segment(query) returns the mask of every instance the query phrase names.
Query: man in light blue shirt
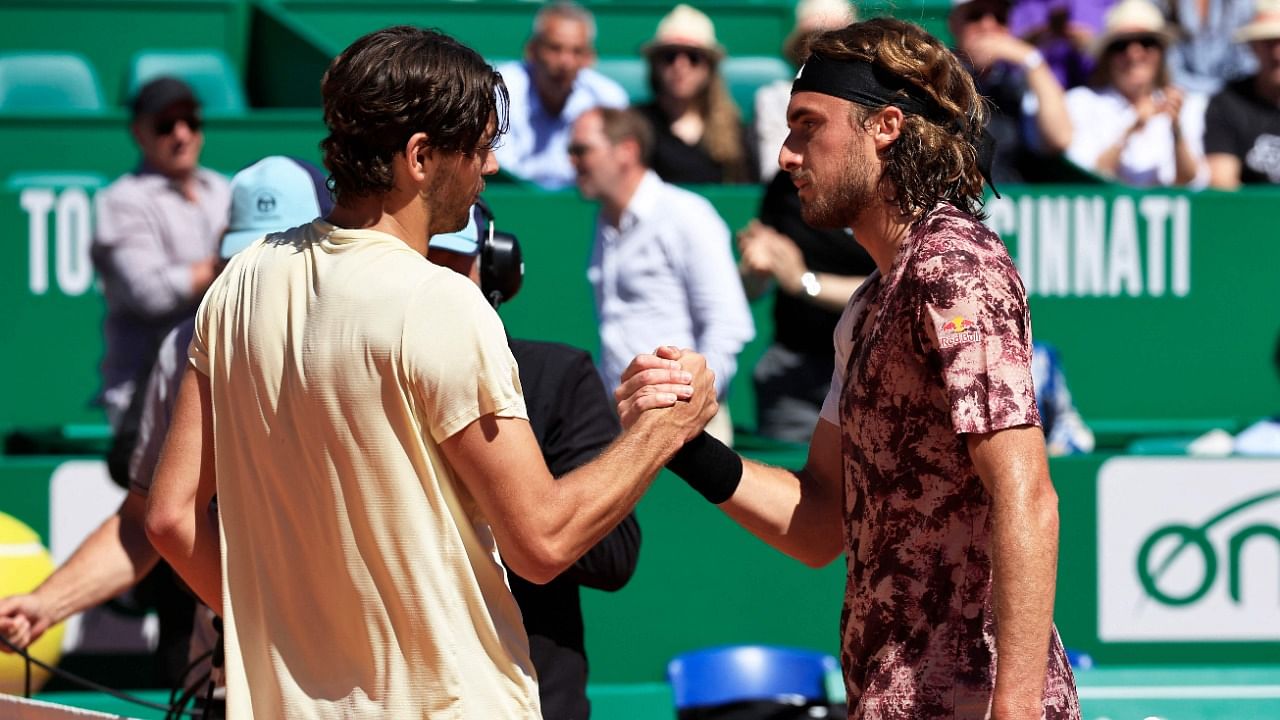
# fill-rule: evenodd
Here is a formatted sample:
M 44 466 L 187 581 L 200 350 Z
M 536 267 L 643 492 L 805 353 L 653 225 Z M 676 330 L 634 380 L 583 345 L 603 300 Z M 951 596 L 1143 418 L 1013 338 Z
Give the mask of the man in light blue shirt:
M 754 325 L 732 253 L 728 226 L 705 198 L 662 181 L 647 165 L 653 145 L 652 131 L 643 117 L 629 110 L 599 108 L 583 113 L 573 125 L 569 148 L 579 190 L 584 198 L 601 202 L 587 276 L 593 287 L 601 340 L 599 370 L 607 387 L 616 387 L 631 358 L 664 345 L 693 349 L 705 356 L 708 367 L 713 370 L 721 410 L 706 431 L 729 445 L 733 429 L 723 400 L 736 370 L 738 353 L 754 336 Z
M 589 11 L 571 2 L 553 2 L 539 11 L 535 18 L 532 36 L 526 45 L 524 61 L 505 63 L 498 67 L 510 93 L 510 129 L 497 149 L 499 165 L 513 174 L 548 189 L 562 188 L 573 183 L 574 173 L 567 154 L 570 126 L 581 113 L 594 107 L 627 108 L 630 99 L 620 85 L 589 67 L 595 60 L 594 44 L 596 29 L 594 19 Z

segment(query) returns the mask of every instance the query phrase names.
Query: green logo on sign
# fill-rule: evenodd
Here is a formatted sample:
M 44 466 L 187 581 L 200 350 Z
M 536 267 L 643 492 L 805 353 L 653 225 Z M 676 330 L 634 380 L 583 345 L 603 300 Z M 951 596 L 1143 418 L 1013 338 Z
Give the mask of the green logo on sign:
M 1161 527 L 1151 534 L 1142 545 L 1137 556 L 1137 573 L 1143 587 L 1149 596 L 1166 605 L 1181 606 L 1197 602 L 1209 592 L 1217 577 L 1219 561 L 1217 552 L 1209 540 L 1208 533 L 1211 528 L 1235 514 L 1250 507 L 1280 498 L 1279 490 L 1262 494 L 1231 506 L 1213 516 L 1199 527 L 1176 524 Z M 1236 605 L 1241 602 L 1240 586 L 1241 582 L 1240 559 L 1243 547 L 1248 540 L 1256 536 L 1272 537 L 1280 546 L 1280 529 L 1274 525 L 1254 524 L 1243 528 L 1230 537 L 1227 551 L 1228 567 L 1228 588 L 1231 599 Z M 1200 553 L 1204 566 L 1202 579 L 1192 591 L 1181 595 L 1165 591 L 1159 584 L 1160 580 L 1180 556 L 1189 548 L 1193 548 Z M 1176 538 L 1177 543 L 1162 560 L 1152 557 L 1155 547 L 1167 538 Z

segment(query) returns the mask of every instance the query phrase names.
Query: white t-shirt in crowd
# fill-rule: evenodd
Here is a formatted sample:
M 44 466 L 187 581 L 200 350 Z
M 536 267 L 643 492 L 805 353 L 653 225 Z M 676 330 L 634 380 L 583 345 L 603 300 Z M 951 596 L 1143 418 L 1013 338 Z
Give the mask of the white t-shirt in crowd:
M 1121 139 L 1137 118 L 1136 111 L 1127 99 L 1112 87 L 1099 90 L 1082 85 L 1067 92 L 1066 103 L 1074 131 L 1066 156 L 1077 166 L 1096 171 L 1098 158 Z M 1139 187 L 1172 186 L 1176 176 L 1175 147 L 1172 130 L 1172 119 L 1166 114 L 1158 114 L 1130 137 L 1121 153 L 1116 180 Z M 1203 187 L 1209 178 L 1203 159 L 1204 114 L 1207 107 L 1207 97 L 1194 93 L 1186 93 L 1179 114 L 1180 131 L 1197 163 L 1197 175 L 1189 184 L 1193 188 Z

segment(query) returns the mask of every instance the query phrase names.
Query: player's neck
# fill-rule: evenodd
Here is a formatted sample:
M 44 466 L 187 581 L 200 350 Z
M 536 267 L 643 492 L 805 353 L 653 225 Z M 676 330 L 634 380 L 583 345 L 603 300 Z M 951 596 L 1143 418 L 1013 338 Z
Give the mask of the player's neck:
M 853 221 L 850 226 L 856 240 L 870 254 L 882 276 L 888 275 L 901 244 L 906 238 L 912 222 L 912 218 L 902 213 L 896 203 L 882 201 L 869 205 Z
M 337 227 L 352 229 L 367 229 L 381 232 L 397 237 L 425 257 L 427 251 L 429 218 L 419 202 L 397 202 L 392 194 L 340 199 L 326 219 Z

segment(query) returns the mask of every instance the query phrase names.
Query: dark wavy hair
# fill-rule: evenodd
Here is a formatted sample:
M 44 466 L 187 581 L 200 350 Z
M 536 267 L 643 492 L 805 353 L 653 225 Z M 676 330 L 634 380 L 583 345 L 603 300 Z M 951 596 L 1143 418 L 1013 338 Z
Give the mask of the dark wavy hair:
M 938 122 L 907 113 L 899 138 L 885 152 L 882 183 L 891 183 L 893 199 L 904 214 L 917 219 L 943 200 L 976 217 L 982 217 L 983 179 L 977 166 L 977 151 L 988 116 L 987 107 L 966 70 L 947 47 L 917 25 L 890 18 L 876 18 L 823 33 L 812 40 L 810 51 L 827 59 L 868 62 L 879 66 L 919 88 L 940 107 L 947 122 Z M 862 123 L 889 104 L 878 107 L 854 106 Z
M 330 134 L 321 142 L 325 165 L 331 174 L 329 184 L 337 198 L 371 196 L 391 191 L 393 184 L 392 160 L 415 132 L 426 132 L 429 147 L 468 155 L 494 145 L 506 128 L 509 103 L 507 90 L 500 75 L 475 51 L 441 32 L 408 26 L 396 26 L 370 33 L 356 40 L 331 63 L 322 80 L 324 120 Z M 491 118 L 496 118 L 498 128 L 492 137 L 485 137 Z

